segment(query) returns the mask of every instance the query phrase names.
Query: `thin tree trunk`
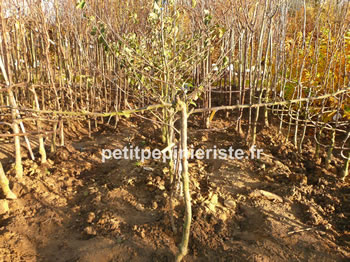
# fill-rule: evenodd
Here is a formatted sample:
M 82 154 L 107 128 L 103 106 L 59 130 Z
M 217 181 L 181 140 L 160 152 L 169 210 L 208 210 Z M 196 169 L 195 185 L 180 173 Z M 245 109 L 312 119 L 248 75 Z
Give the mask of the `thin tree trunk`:
M 182 170 L 183 188 L 184 192 L 185 210 L 185 214 L 182 239 L 175 261 L 180 262 L 188 252 L 188 245 L 190 233 L 191 221 L 192 217 L 191 200 L 189 185 L 188 163 L 187 140 L 187 117 L 188 119 L 187 110 L 187 106 L 184 102 L 180 101 L 179 103 L 181 107 L 182 118 L 181 133 L 181 138 L 182 160 L 181 158 L 182 164 Z
M 335 140 L 336 132 L 334 129 L 332 133 L 331 144 L 327 152 L 327 156 L 325 162 L 325 168 L 328 169 L 332 158 L 334 146 L 335 146 Z
M 346 161 L 345 162 L 344 168 L 343 170 L 342 179 L 344 182 L 349 173 L 349 169 L 350 157 L 350 151 L 348 154 L 348 157 Z
M 47 159 L 47 157 L 44 142 L 44 138 L 42 134 L 41 135 L 42 129 L 42 125 L 40 120 L 37 120 L 37 124 L 39 135 L 39 153 L 41 156 L 41 162 L 42 164 L 46 163 Z M 35 89 L 33 86 L 32 91 L 33 92 L 36 105 L 37 110 L 41 110 L 40 109 L 39 101 L 37 95 L 35 91 Z

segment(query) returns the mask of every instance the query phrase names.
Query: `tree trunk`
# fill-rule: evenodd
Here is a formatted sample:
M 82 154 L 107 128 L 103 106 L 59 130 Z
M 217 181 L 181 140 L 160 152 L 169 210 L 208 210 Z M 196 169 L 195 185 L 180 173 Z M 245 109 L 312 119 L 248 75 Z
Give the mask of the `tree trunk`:
M 185 214 L 182 239 L 175 261 L 180 262 L 188 252 L 188 245 L 190 233 L 191 220 L 192 218 L 191 199 L 189 187 L 188 161 L 187 142 L 187 106 L 184 102 L 180 101 L 179 103 L 181 107 L 182 117 L 181 134 L 182 162 L 182 170 L 183 188 L 184 192 L 185 210 Z

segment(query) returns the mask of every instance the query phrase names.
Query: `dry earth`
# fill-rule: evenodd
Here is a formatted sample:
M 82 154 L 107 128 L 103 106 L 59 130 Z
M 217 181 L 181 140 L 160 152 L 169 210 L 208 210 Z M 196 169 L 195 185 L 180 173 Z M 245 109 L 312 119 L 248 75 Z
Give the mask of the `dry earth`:
M 91 262 L 124 261 L 172 261 L 181 237 L 181 227 L 183 216 L 183 207 L 180 195 L 175 203 L 175 220 L 179 233 L 172 233 L 169 214 L 167 169 L 161 161 L 138 162 L 133 160 L 111 160 L 101 164 L 101 149 L 123 147 L 130 142 L 141 147 L 160 148 L 158 133 L 152 125 L 132 119 L 120 122 L 117 130 L 106 127 L 98 129 L 89 140 L 82 125 L 68 131 L 71 141 L 51 155 L 49 164 L 41 167 L 38 161 L 24 160 L 25 176 L 23 182 L 17 183 L 12 177 L 10 161 L 12 146 L 3 142 L 0 147 L 6 170 L 18 199 L 8 202 L 10 211 L 0 216 L 0 257 L 4 262 L 31 261 Z M 193 207 L 193 220 L 189 251 L 186 261 L 350 261 L 350 192 L 349 181 L 341 182 L 336 174 L 341 162 L 336 159 L 332 162 L 332 169 L 328 171 L 312 161 L 313 151 L 311 147 L 307 147 L 302 155 L 298 155 L 291 143 L 286 143 L 272 130 L 259 132 L 258 147 L 265 151 L 261 160 L 198 160 L 190 162 L 190 170 Z M 229 124 L 223 120 L 216 120 L 214 124 L 215 130 L 201 132 L 195 124 L 191 124 L 189 141 L 195 148 L 230 147 L 248 149 L 244 140 L 237 135 L 233 127 L 219 130 Z

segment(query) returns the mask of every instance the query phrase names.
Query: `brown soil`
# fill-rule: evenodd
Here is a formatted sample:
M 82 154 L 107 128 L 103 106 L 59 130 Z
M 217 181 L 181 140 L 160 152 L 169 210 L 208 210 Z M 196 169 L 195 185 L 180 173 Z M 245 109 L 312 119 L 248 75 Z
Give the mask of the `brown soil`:
M 24 160 L 25 174 L 23 183 L 17 183 L 12 177 L 9 163 L 5 166 L 18 199 L 8 201 L 10 211 L 0 217 L 0 261 L 89 261 L 93 262 L 116 261 L 173 261 L 181 236 L 181 227 L 184 209 L 180 195 L 175 203 L 175 220 L 179 233 L 172 233 L 169 216 L 167 169 L 161 161 L 139 162 L 131 160 L 111 160 L 101 164 L 101 148 L 114 148 L 126 146 L 130 141 L 134 146 L 160 148 L 158 131 L 150 124 L 131 119 L 121 122 L 116 130 L 106 127 L 95 132 L 92 139 L 87 138 L 86 131 L 68 130 L 70 135 L 76 134 L 74 139 L 51 156 L 49 165 L 41 166 L 38 161 Z M 337 176 L 337 168 L 342 163 L 335 159 L 329 172 L 312 161 L 313 149 L 308 145 L 300 156 L 291 144 L 283 142 L 274 129 L 259 132 L 258 147 L 265 151 L 261 160 L 216 160 L 191 161 L 190 168 L 193 209 L 193 221 L 188 254 L 184 261 L 350 261 L 350 188 L 348 182 L 341 182 Z M 221 130 L 201 132 L 193 125 L 189 132 L 190 142 L 196 148 L 222 147 L 248 148 L 232 127 Z M 3 143 L 0 150 L 9 157 L 12 147 Z M 216 120 L 213 127 L 220 128 L 228 125 L 224 120 Z

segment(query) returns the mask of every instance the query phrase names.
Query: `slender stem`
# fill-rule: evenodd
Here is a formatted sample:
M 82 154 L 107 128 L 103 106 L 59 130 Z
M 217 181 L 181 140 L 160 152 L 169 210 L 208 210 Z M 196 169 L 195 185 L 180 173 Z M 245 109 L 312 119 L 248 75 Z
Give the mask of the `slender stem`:
M 185 210 L 185 214 L 182 239 L 175 261 L 180 262 L 186 255 L 188 251 L 188 246 L 192 216 L 191 199 L 189 185 L 188 163 L 187 146 L 187 120 L 188 116 L 187 111 L 187 106 L 184 102 L 180 101 L 179 103 L 181 108 L 182 118 L 181 134 L 182 162 L 182 170 L 183 188 L 184 192 Z

